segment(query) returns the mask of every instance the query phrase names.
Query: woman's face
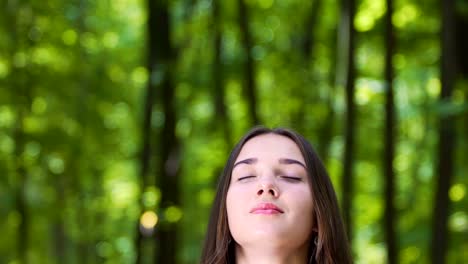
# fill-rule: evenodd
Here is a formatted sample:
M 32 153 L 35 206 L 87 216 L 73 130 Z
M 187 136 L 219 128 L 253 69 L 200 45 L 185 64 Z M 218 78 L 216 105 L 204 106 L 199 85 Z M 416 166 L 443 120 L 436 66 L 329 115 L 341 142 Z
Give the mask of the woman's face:
M 305 162 L 300 150 L 294 141 L 284 136 L 273 134 L 262 134 L 247 141 L 242 148 L 235 162 L 226 201 L 229 229 L 235 241 L 241 246 L 249 246 L 260 247 L 265 245 L 291 248 L 303 246 L 308 241 L 314 225 L 312 216 L 313 206 L 309 177 L 305 168 Z

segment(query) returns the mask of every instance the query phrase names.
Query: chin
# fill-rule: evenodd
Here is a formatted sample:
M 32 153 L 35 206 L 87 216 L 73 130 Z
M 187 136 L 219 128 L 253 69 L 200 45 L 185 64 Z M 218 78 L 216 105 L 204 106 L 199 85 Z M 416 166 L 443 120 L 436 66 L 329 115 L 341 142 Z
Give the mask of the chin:
M 285 241 L 285 238 L 289 237 L 288 236 L 288 232 L 285 230 L 280 229 L 270 226 L 264 226 L 256 228 L 255 228 L 245 232 L 245 234 L 241 240 L 245 240 L 247 242 L 265 243 L 267 241 L 270 243 L 281 243 Z
M 252 234 L 252 236 L 243 238 L 236 242 L 239 246 L 245 249 L 247 248 L 265 251 L 276 251 L 276 250 L 291 246 L 291 241 L 286 241 L 284 236 L 269 235 L 261 234 Z

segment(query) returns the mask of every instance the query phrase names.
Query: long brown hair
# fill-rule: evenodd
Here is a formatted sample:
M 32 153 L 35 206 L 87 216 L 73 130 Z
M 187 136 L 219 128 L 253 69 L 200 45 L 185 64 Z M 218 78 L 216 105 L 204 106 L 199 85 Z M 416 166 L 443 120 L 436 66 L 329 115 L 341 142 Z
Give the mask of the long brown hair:
M 313 218 L 317 224 L 317 232 L 311 235 L 309 250 L 309 258 L 311 263 L 340 264 L 345 264 L 352 263 L 348 242 L 341 217 L 335 192 L 327 172 L 321 161 L 311 145 L 303 136 L 289 129 L 282 128 L 270 129 L 263 127 L 254 127 L 238 142 L 232 151 L 226 164 L 218 184 L 217 191 L 211 213 L 201 260 L 201 264 L 231 264 L 235 263 L 235 244 L 229 230 L 227 218 L 226 198 L 230 183 L 232 170 L 235 162 L 244 144 L 250 139 L 259 135 L 271 133 L 288 137 L 296 143 L 304 157 L 310 182 L 313 204 Z

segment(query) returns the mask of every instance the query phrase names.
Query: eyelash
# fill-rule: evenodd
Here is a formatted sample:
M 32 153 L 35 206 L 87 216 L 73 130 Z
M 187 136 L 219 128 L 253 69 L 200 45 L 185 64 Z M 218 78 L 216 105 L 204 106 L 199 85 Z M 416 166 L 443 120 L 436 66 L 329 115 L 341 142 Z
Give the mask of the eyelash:
M 282 178 L 288 181 L 294 182 L 298 182 L 302 180 L 303 179 L 299 177 L 287 176 L 279 176 Z M 253 178 L 256 176 L 250 175 L 248 176 L 246 176 L 238 178 L 238 181 L 246 180 L 247 179 Z
M 250 175 L 248 176 L 241 177 L 237 180 L 240 181 L 244 180 L 255 177 L 256 176 Z
M 281 178 L 288 180 L 286 181 L 298 182 L 302 180 L 303 179 L 299 177 L 287 176 L 281 176 Z

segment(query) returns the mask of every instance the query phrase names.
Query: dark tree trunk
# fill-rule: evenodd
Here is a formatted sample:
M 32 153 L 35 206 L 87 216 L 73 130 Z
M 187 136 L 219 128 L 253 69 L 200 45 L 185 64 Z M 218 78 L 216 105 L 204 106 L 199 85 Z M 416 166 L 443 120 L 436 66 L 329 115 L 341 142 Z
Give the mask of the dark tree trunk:
M 140 189 L 143 191 L 150 185 L 148 177 L 150 165 L 151 155 L 151 142 L 150 138 L 151 134 L 151 127 L 152 111 L 154 103 L 154 95 L 155 93 L 153 85 L 151 85 L 151 82 L 148 82 L 146 89 L 145 101 L 143 114 L 144 113 L 141 133 L 142 135 L 142 143 L 140 157 L 140 168 L 139 175 L 141 178 L 140 185 Z M 140 231 L 140 223 L 138 218 L 136 229 L 137 229 L 136 236 L 135 247 L 137 251 L 136 263 L 142 263 L 142 246 L 144 238 L 142 233 Z M 144 212 L 145 210 L 143 202 L 143 197 L 140 197 L 140 217 Z M 151 68 L 149 68 L 149 72 L 151 72 Z
M 25 197 L 27 178 L 27 173 L 22 159 L 25 142 L 25 136 L 22 125 L 25 115 L 25 107 L 24 103 L 20 103 L 17 107 L 18 108 L 17 115 L 17 123 L 15 127 L 14 133 L 15 149 L 14 153 L 16 158 L 15 166 L 16 172 L 16 191 L 15 189 L 16 197 L 15 196 L 16 204 L 16 209 L 20 217 L 20 223 L 17 232 L 18 238 L 17 243 L 18 256 L 22 263 L 29 263 L 27 259 L 27 255 L 29 235 L 28 224 L 29 226 L 29 216 Z M 16 87 L 20 93 L 22 93 L 23 89 L 18 89 L 20 87 Z
M 77 197 L 77 205 L 71 205 L 77 207 L 80 213 L 78 218 L 75 220 L 77 225 L 81 225 L 80 234 L 80 239 L 76 242 L 78 255 L 77 258 L 80 263 L 91 263 L 96 256 L 94 248 L 91 216 L 95 213 L 90 207 L 90 197 L 92 193 L 90 189 L 89 169 L 90 165 L 86 160 L 87 141 L 89 134 L 87 119 L 89 115 L 88 98 L 88 87 L 90 87 L 87 63 L 87 55 L 85 49 L 79 44 L 76 51 L 79 55 L 76 61 L 76 65 L 81 69 L 76 72 L 74 77 L 77 81 L 76 90 L 75 113 L 76 121 L 79 125 L 81 129 L 81 134 L 73 143 L 72 163 L 74 168 L 70 170 L 68 174 L 58 175 L 58 177 L 64 177 L 63 182 L 65 190 L 61 192 L 65 199 L 70 195 L 69 188 L 71 191 L 71 195 Z M 88 4 L 87 0 L 78 0 L 76 3 L 78 7 L 78 11 L 76 25 L 78 37 L 81 37 L 86 31 L 86 26 L 85 22 L 87 13 Z M 97 175 L 93 179 L 93 186 L 100 186 L 101 178 Z M 62 222 L 67 220 L 62 217 Z
M 249 11 L 246 4 L 243 0 L 238 0 L 239 18 L 239 23 L 242 36 L 242 45 L 244 49 L 246 62 L 245 67 L 245 72 L 246 84 L 244 89 L 249 111 L 250 118 L 251 123 L 255 125 L 259 124 L 260 121 L 258 116 L 257 107 L 257 99 L 255 77 L 255 66 L 254 61 L 252 55 L 252 49 L 253 45 L 250 31 L 249 26 Z
M 29 216 L 28 207 L 26 199 L 26 192 L 28 177 L 24 159 L 24 150 L 26 142 L 26 136 L 23 125 L 24 120 L 29 113 L 29 109 L 31 104 L 30 77 L 28 70 L 29 65 L 19 67 L 13 65 L 10 75 L 11 77 L 10 81 L 13 88 L 13 97 L 15 101 L 16 115 L 16 122 L 13 130 L 14 150 L 13 168 L 16 181 L 14 183 L 15 206 L 20 218 L 19 225 L 17 231 L 17 257 L 22 264 L 30 263 L 27 257 L 27 253 L 29 246 Z M 28 51 L 25 43 L 27 42 L 24 38 L 24 29 L 19 22 L 16 14 L 18 9 L 21 8 L 20 3 L 15 1 L 11 1 L 6 4 L 6 11 L 9 26 L 10 40 L 11 38 L 9 55 L 11 56 L 10 61 L 13 61 L 13 57 L 16 49 L 21 49 Z
M 56 185 L 55 187 L 56 189 L 58 199 L 57 201 L 57 208 L 60 212 L 55 212 L 55 221 L 53 227 L 53 234 L 55 255 L 55 259 L 56 263 L 66 260 L 67 237 L 66 236 L 65 229 L 62 212 L 64 212 L 65 205 L 65 194 L 63 184 L 59 181 L 55 181 Z
M 316 27 L 318 20 L 318 12 L 321 8 L 322 0 L 313 0 L 313 2 L 306 18 L 304 37 L 303 46 L 303 50 L 304 58 L 307 64 L 310 62 L 310 58 L 312 57 L 312 53 L 314 49 L 315 39 L 315 32 L 314 28 Z
M 304 68 L 308 73 L 309 77 L 306 79 L 311 80 L 312 84 L 314 81 L 314 70 L 311 63 L 311 58 L 313 57 L 314 47 L 315 47 L 316 29 L 319 28 L 318 21 L 318 16 L 319 8 L 321 8 L 321 4 L 322 0 L 314 0 L 306 16 L 304 23 L 304 27 L 301 51 L 302 51 L 302 55 Z M 304 118 L 307 112 L 307 102 L 311 102 L 315 101 L 311 95 L 312 89 L 303 89 L 303 87 L 299 87 L 299 89 L 295 90 L 296 95 L 305 102 L 300 105 L 298 111 L 294 113 L 292 118 L 292 122 L 296 130 L 303 133 L 306 133 L 306 128 L 307 124 L 304 122 Z
M 355 87 L 354 83 L 355 79 L 355 65 L 354 46 L 355 30 L 353 24 L 355 13 L 355 0 L 343 0 L 341 13 L 342 25 L 341 34 L 343 34 L 345 43 L 346 41 L 345 53 L 346 63 L 344 68 L 345 82 L 345 103 L 346 107 L 345 126 L 344 158 L 343 167 L 342 194 L 342 199 L 343 215 L 346 229 L 350 242 L 352 239 L 352 221 L 351 216 L 352 200 L 354 195 L 353 190 L 353 156 L 355 139 L 354 132 L 356 126 L 355 121 Z
M 150 84 L 153 88 L 161 91 L 161 97 L 158 101 L 164 114 L 164 119 L 158 140 L 158 160 L 157 173 L 155 181 L 161 192 L 161 197 L 160 208 L 162 212 L 170 206 L 180 206 L 179 177 L 179 143 L 176 137 L 175 130 L 176 124 L 175 87 L 172 82 L 171 72 L 174 61 L 174 56 L 170 41 L 170 19 L 168 5 L 168 1 L 154 1 L 148 0 L 148 5 L 149 14 L 148 18 L 149 34 L 149 48 L 151 70 L 150 75 Z M 156 245 L 155 253 L 156 253 L 155 263 L 176 263 L 177 249 L 178 241 L 177 224 L 168 220 L 164 214 L 160 214 L 161 218 L 160 222 L 156 227 L 155 237 Z
M 169 35 L 169 15 L 166 1 L 157 1 L 147 0 L 148 17 L 147 30 L 147 67 L 150 78 L 147 84 L 143 115 L 144 113 L 141 134 L 142 132 L 142 143 L 140 157 L 140 170 L 139 174 L 141 178 L 141 190 L 143 191 L 152 184 L 149 177 L 152 154 L 151 145 L 151 140 L 152 128 L 151 124 L 153 109 L 156 99 L 156 90 L 163 89 L 167 87 L 162 87 L 161 83 L 166 83 L 168 78 L 168 73 L 171 54 Z M 135 245 L 137 251 L 136 264 L 143 263 L 143 252 L 144 236 L 140 227 L 140 223 L 138 219 L 137 226 L 137 235 Z M 164 244 L 169 242 L 164 242 L 156 243 L 155 256 L 159 256 L 154 260 L 163 255 L 161 247 Z M 149 208 L 144 208 L 142 197 L 140 203 L 141 210 L 140 216 Z M 160 177 L 165 177 L 164 170 L 160 170 Z M 158 235 L 157 239 L 160 240 L 162 236 Z M 167 123 L 167 115 L 164 122 Z M 162 189 L 163 186 L 158 186 Z
M 336 52 L 331 52 L 330 60 L 332 64 L 329 71 L 328 81 L 330 86 L 329 90 L 327 93 L 326 102 L 327 112 L 322 124 L 319 130 L 319 139 L 317 151 L 325 163 L 329 158 L 329 150 L 330 146 L 334 133 L 335 112 L 334 107 L 334 102 L 336 86 L 337 74 L 336 67 L 337 69 L 337 57 Z M 330 38 L 330 43 L 336 43 L 337 38 L 336 34 L 332 34 Z M 337 32 L 334 29 L 333 32 Z
M 454 117 L 450 114 L 441 113 L 439 117 L 439 135 L 438 152 L 436 196 L 434 198 L 435 206 L 433 216 L 433 229 L 431 251 L 431 257 L 432 263 L 440 264 L 445 262 L 445 258 L 448 241 L 448 230 L 447 223 L 450 205 L 448 195 L 450 185 L 453 177 L 454 167 L 454 142 L 455 136 L 454 121 Z M 441 84 L 440 103 L 445 104 L 450 103 L 451 97 L 456 75 L 455 38 L 455 21 L 454 0 L 445 0 L 440 2 L 442 6 L 441 48 Z
M 394 264 L 398 262 L 398 250 L 396 245 L 395 226 L 395 208 L 394 204 L 395 182 L 395 175 L 393 167 L 394 154 L 395 150 L 394 130 L 395 122 L 394 110 L 393 65 L 393 61 L 394 45 L 395 45 L 392 21 L 393 9 L 393 0 L 386 0 L 387 12 L 385 18 L 385 38 L 386 42 L 385 65 L 386 98 L 385 109 L 385 133 L 383 155 L 384 162 L 383 171 L 385 186 L 385 201 L 384 224 L 385 235 L 387 247 L 387 264 Z
M 229 123 L 229 119 L 226 107 L 225 98 L 225 91 L 223 81 L 223 66 L 221 61 L 222 43 L 222 34 L 220 16 L 220 8 L 221 0 L 213 0 L 212 5 L 212 9 L 214 37 L 214 47 L 213 76 L 213 88 L 215 111 L 215 118 L 216 126 L 222 129 L 226 144 L 228 149 L 230 148 L 232 143 Z
M 140 179 L 140 188 L 142 192 L 150 185 L 149 177 L 149 173 L 151 157 L 151 141 L 150 139 L 152 130 L 151 125 L 152 115 L 155 98 L 155 87 L 150 77 L 146 87 L 141 134 L 142 136 L 142 143 L 140 155 L 140 169 L 139 173 Z M 136 259 L 136 263 L 138 264 L 142 263 L 143 253 L 143 247 L 142 249 L 144 238 L 140 228 L 140 220 L 138 218 L 136 228 L 136 236 L 135 247 L 137 252 Z M 147 68 L 149 73 L 152 73 L 154 69 L 154 65 L 156 64 L 155 59 L 154 49 L 150 48 L 155 46 L 154 39 L 150 36 L 151 32 L 151 28 L 149 28 L 147 49 L 148 55 Z M 147 208 L 144 208 L 143 197 L 140 197 L 140 216 L 144 213 Z
M 157 178 L 161 192 L 161 208 L 166 208 L 170 206 L 180 206 L 179 175 L 180 160 L 179 159 L 179 143 L 175 133 L 176 119 L 174 89 L 168 75 L 167 78 L 163 83 L 163 96 L 162 98 L 165 117 L 163 128 L 159 143 L 160 146 L 159 151 L 161 158 L 159 168 L 160 177 Z M 178 235 L 176 223 L 165 221 L 159 227 L 156 238 L 159 242 L 158 257 L 155 263 L 176 263 Z
M 14 166 L 16 173 L 16 187 L 15 193 L 16 209 L 20 216 L 20 221 L 18 229 L 18 253 L 22 262 L 20 263 L 29 263 L 27 256 L 27 251 L 29 247 L 29 216 L 28 207 L 26 199 L 26 195 L 28 176 L 27 168 L 25 167 L 24 154 L 24 150 L 27 136 L 24 131 L 23 126 L 24 120 L 28 114 L 31 103 L 31 99 L 29 77 L 26 69 L 15 69 L 12 73 L 13 78 L 17 78 L 14 85 L 17 92 L 18 103 L 17 106 L 17 118 L 13 134 L 13 138 L 15 143 L 14 154 L 15 159 Z

